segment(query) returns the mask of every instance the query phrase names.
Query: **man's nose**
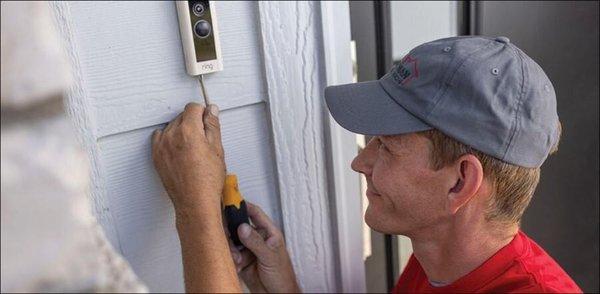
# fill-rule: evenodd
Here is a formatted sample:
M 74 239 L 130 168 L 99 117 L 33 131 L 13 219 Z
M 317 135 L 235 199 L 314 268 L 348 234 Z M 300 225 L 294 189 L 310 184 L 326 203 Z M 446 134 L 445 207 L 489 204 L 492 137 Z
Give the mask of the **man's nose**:
M 371 175 L 372 169 L 372 161 L 373 153 L 372 142 L 369 142 L 365 147 L 353 160 L 351 164 L 351 168 L 355 171 L 367 175 Z

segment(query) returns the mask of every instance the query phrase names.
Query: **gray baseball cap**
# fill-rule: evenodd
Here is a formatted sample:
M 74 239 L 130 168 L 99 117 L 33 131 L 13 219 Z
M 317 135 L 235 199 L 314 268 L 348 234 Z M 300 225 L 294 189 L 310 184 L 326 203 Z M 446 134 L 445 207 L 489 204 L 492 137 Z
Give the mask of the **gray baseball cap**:
M 341 126 L 352 132 L 371 135 L 392 135 L 416 132 L 434 128 L 468 146 L 508 163 L 530 168 L 540 167 L 559 138 L 559 124 L 556 106 L 556 95 L 551 82 L 540 66 L 505 37 L 492 38 L 477 36 L 462 36 L 441 39 L 423 44 L 411 50 L 392 70 L 379 80 L 326 87 L 325 92 L 326 102 L 333 117 Z

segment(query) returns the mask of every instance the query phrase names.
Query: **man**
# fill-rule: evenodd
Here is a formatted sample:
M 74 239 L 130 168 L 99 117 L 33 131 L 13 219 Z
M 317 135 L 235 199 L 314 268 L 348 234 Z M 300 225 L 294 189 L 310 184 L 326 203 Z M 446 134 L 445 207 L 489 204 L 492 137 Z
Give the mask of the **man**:
M 581 292 L 578 286 L 544 250 L 519 230 L 519 223 L 539 181 L 540 167 L 550 153 L 557 149 L 561 129 L 556 110 L 556 98 L 551 82 L 539 66 L 505 37 L 454 37 L 426 43 L 411 50 L 396 67 L 380 80 L 326 88 L 325 95 L 328 107 L 338 123 L 350 131 L 375 136 L 352 163 L 352 168 L 367 177 L 369 206 L 365 216 L 366 223 L 378 232 L 405 235 L 412 239 L 413 253 L 393 292 Z M 256 227 L 240 226 L 238 232 L 247 250 L 239 252 L 232 248 L 233 262 L 224 263 L 227 254 L 225 236 L 220 220 L 219 199 L 223 184 L 224 166 L 216 111 L 204 114 L 204 125 L 200 117 L 203 111 L 201 106 L 189 105 L 183 113 L 163 131 L 154 134 L 154 159 L 159 173 L 176 207 L 178 228 L 182 243 L 187 290 L 218 291 L 238 291 L 233 263 L 252 291 L 287 292 L 298 290 L 281 234 L 259 208 L 250 205 L 250 215 Z M 208 263 L 221 259 L 220 265 Z
M 77 137 L 72 118 L 67 115 L 62 93 L 72 85 L 72 77 L 67 56 L 61 49 L 61 35 L 54 22 L 56 9 L 65 3 L 51 3 L 32 1 L 0 1 L 0 140 L 1 144 L 0 159 L 0 233 L 0 293 L 47 292 L 63 293 L 98 292 L 148 292 L 148 289 L 136 275 L 129 264 L 111 244 L 92 212 L 93 208 L 101 209 L 102 203 L 92 203 L 88 190 L 90 183 L 88 158 Z

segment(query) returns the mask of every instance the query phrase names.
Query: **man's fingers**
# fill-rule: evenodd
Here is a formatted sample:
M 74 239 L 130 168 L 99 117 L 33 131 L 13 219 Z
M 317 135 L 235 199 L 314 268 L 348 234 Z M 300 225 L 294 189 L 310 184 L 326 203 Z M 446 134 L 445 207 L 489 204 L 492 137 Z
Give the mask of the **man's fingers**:
M 204 135 L 204 131 L 203 114 L 205 110 L 204 106 L 200 104 L 192 102 L 193 103 L 188 103 L 185 107 L 183 114 L 182 122 L 190 125 L 197 129 L 197 131 Z
M 242 265 L 242 253 L 234 247 L 230 247 L 231 250 L 230 251 L 232 258 L 237 268 L 241 263 Z
M 159 143 L 162 136 L 162 130 L 158 129 L 155 129 L 152 135 L 152 145 L 155 149 L 155 145 L 156 147 L 158 143 Z
M 262 263 L 267 264 L 272 264 L 276 259 L 276 253 L 269 248 L 266 244 L 262 236 L 255 230 L 249 225 L 244 223 L 238 227 L 238 235 L 243 245 L 255 255 Z
M 248 249 L 244 249 L 244 250 L 238 252 L 239 260 L 234 259 L 236 267 L 236 268 L 240 269 L 244 269 L 251 264 L 256 261 L 256 256 L 249 250 Z
M 249 217 L 256 226 L 258 231 L 262 236 L 265 243 L 270 249 L 275 250 L 281 247 L 284 243 L 283 236 L 278 228 L 274 224 L 271 220 L 261 208 L 256 205 L 247 202 L 248 212 Z
M 267 293 L 265 288 L 260 279 L 258 271 L 256 266 L 251 265 L 244 268 L 238 268 L 238 272 L 240 277 L 241 277 L 251 293 Z
M 172 129 L 180 124 L 182 116 L 183 113 L 180 113 L 177 117 L 170 122 L 164 130 L 163 133 L 169 133 Z
M 155 166 L 158 166 L 159 162 L 159 145 L 160 141 L 162 138 L 162 130 L 158 129 L 157 129 L 153 132 L 152 137 L 152 159 Z
M 263 240 L 267 240 L 269 237 L 270 236 L 266 229 L 260 228 L 256 227 L 258 228 L 255 228 L 255 229 L 263 239 Z
M 280 235 L 280 231 L 274 224 L 270 218 L 264 213 L 260 207 L 251 203 L 246 200 L 247 207 L 248 211 L 248 215 L 252 221 L 254 225 L 258 228 L 265 229 L 268 233 L 269 236 Z
M 218 117 L 219 111 L 217 105 L 211 104 L 204 110 L 203 119 L 204 129 L 207 139 L 210 144 L 215 145 L 221 149 L 222 148 L 221 143 L 221 137 L 220 122 Z

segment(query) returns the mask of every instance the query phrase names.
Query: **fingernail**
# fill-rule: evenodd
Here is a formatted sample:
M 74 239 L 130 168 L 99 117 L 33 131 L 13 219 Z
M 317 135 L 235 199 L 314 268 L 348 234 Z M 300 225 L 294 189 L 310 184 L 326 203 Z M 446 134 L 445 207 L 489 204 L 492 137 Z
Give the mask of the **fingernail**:
M 209 111 L 213 116 L 218 117 L 219 111 L 218 107 L 216 106 L 218 105 L 212 104 L 209 107 Z
M 245 223 L 241 224 L 238 230 L 239 230 L 239 237 L 243 238 L 247 238 L 250 234 L 251 233 L 251 229 L 249 225 Z

